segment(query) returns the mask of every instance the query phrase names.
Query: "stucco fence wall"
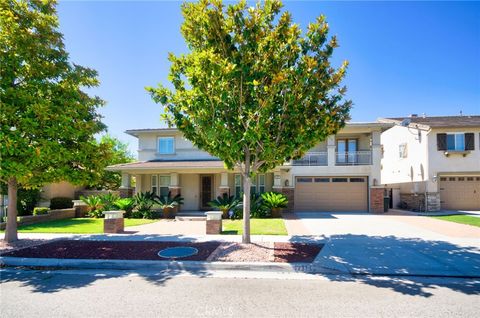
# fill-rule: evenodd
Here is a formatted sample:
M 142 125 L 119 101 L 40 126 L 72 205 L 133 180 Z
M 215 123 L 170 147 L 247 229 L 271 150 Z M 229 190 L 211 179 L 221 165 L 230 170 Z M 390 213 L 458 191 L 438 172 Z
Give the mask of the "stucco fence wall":
M 22 216 L 18 217 L 17 224 L 20 225 L 29 225 L 49 221 L 64 219 L 74 218 L 76 210 L 75 208 L 71 208 L 67 209 L 49 210 L 48 214 L 40 215 Z M 5 221 L 0 224 L 0 230 L 5 230 L 6 225 Z

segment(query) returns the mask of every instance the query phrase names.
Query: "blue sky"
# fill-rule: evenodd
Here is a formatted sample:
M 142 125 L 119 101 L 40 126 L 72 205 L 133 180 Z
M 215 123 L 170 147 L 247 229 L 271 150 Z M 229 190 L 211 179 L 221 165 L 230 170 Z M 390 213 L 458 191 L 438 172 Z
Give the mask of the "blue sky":
M 293 18 L 303 29 L 320 14 L 326 14 L 332 33 L 338 36 L 340 46 L 334 54 L 334 62 L 338 64 L 345 59 L 351 63 L 344 83 L 348 86 L 348 98 L 355 102 L 351 114 L 352 121 L 372 121 L 379 117 L 402 116 L 414 113 L 432 115 L 456 115 L 462 110 L 464 114 L 480 114 L 480 2 L 374 2 L 284 1 L 285 9 L 293 13 Z M 73 62 L 96 69 L 99 73 L 101 86 L 93 92 L 106 100 L 108 104 L 101 111 L 111 134 L 130 144 L 133 153 L 137 149 L 136 139 L 123 133 L 127 129 L 160 127 L 161 106 L 153 103 L 144 88 L 161 82 L 166 84 L 169 65 L 166 54 L 186 52 L 186 47 L 179 30 L 181 25 L 180 2 L 169 1 L 128 2 L 124 1 L 61 1 L 58 7 L 61 31 L 64 35 L 67 49 Z

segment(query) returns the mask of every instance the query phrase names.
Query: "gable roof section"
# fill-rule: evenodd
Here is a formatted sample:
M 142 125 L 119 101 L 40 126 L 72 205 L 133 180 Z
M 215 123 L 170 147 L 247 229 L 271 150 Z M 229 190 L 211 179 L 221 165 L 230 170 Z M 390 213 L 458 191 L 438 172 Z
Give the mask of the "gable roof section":
M 377 119 L 381 122 L 389 122 L 399 124 L 404 120 L 410 120 L 410 126 L 414 125 L 418 125 L 427 127 L 432 128 L 450 128 L 473 127 L 480 127 L 480 116 L 474 115 L 469 116 L 465 115 L 463 116 L 430 116 L 406 117 L 384 118 Z

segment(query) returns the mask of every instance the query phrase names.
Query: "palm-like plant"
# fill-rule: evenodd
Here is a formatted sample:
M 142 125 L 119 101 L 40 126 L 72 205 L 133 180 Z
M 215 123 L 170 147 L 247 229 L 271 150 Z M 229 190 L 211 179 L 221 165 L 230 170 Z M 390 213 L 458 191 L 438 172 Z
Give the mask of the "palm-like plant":
M 104 210 L 109 211 L 107 210 L 112 210 L 116 208 L 115 203 L 119 198 L 120 200 L 119 196 L 113 193 L 109 192 L 109 193 L 101 195 L 99 197 L 102 202 L 104 206 Z
M 125 211 L 125 217 L 130 217 L 132 211 L 135 206 L 135 202 L 133 198 L 119 198 L 114 202 L 114 206 L 119 209 Z
M 102 212 L 104 211 L 104 204 L 100 197 L 98 196 L 93 195 L 87 197 L 81 196 L 80 198 L 87 206 L 88 215 L 91 217 L 98 218 L 103 216 Z
M 219 196 L 215 199 L 209 202 L 208 205 L 212 207 L 217 208 L 223 212 L 223 217 L 226 218 L 228 217 L 228 211 L 238 206 L 240 202 L 235 196 L 229 196 L 228 194 L 224 193 L 223 192 L 223 196 Z
M 284 194 L 273 192 L 267 192 L 262 194 L 263 204 L 262 202 L 263 207 L 270 210 L 272 215 L 272 217 L 280 217 L 281 215 L 281 210 L 282 208 L 286 208 L 288 204 L 288 200 L 286 196 Z
M 182 204 L 184 199 L 180 194 L 178 194 L 174 197 L 171 196 L 171 192 L 169 192 L 167 196 L 158 196 L 157 195 L 156 202 L 162 210 L 165 218 L 169 218 L 173 216 L 173 209 Z

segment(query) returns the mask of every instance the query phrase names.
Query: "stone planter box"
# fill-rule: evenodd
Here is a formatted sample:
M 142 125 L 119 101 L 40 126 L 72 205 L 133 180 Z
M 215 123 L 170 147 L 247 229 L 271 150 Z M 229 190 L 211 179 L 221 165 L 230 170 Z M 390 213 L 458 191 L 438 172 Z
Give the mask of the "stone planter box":
M 206 218 L 206 234 L 221 234 L 222 230 L 222 211 L 207 211 L 209 212 L 205 212 Z
M 74 218 L 76 215 L 75 208 L 71 208 L 67 209 L 49 210 L 48 214 L 39 215 L 23 216 L 18 217 L 17 225 L 29 225 L 49 221 L 64 219 Z M 6 223 L 0 223 L 0 230 L 4 230 L 6 226 Z
M 104 224 L 104 233 L 119 233 L 124 232 L 124 220 L 123 216 L 125 212 L 126 211 L 120 210 L 116 210 L 114 211 L 104 211 L 103 214 L 105 215 Z

